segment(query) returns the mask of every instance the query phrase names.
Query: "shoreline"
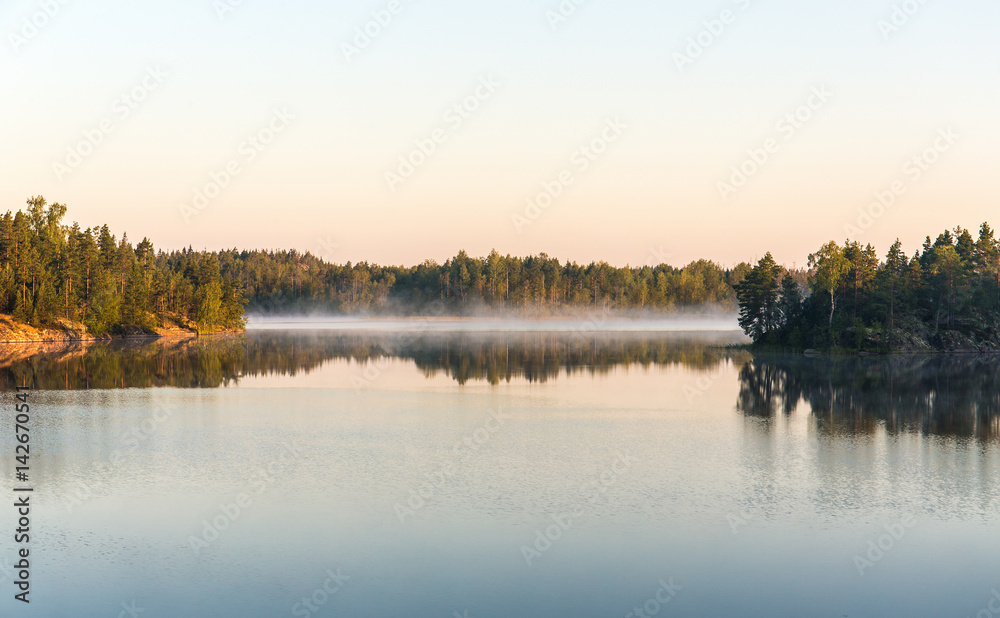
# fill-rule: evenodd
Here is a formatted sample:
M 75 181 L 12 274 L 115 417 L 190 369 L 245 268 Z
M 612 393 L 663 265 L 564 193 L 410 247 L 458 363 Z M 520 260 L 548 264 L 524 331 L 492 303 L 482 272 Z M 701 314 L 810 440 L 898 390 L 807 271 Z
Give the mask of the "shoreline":
M 218 334 L 246 332 L 242 330 L 199 331 L 176 321 L 171 325 L 151 331 L 132 325 L 122 326 L 123 333 L 98 336 L 90 334 L 85 324 L 64 318 L 57 318 L 54 323 L 42 326 L 35 326 L 21 322 L 6 314 L 0 314 L 0 344 L 57 344 L 88 343 L 131 339 L 140 340 L 150 340 L 169 339 L 178 340 L 191 339 Z
M 751 345 L 737 345 L 730 348 L 744 350 L 753 354 L 763 356 L 771 355 L 802 356 L 809 358 L 877 358 L 910 357 L 966 356 L 987 356 L 1000 355 L 1000 350 L 994 349 L 983 350 L 972 349 L 938 350 L 934 349 L 924 350 L 866 351 L 839 351 L 815 350 L 809 349 L 805 350 L 756 348 Z
M 662 334 L 689 334 L 701 332 L 717 335 L 740 331 L 716 319 L 686 315 L 670 319 L 647 317 L 643 319 L 615 318 L 593 320 L 553 317 L 514 320 L 485 317 L 437 316 L 371 316 L 325 316 L 319 319 L 290 316 L 274 319 L 250 319 L 244 328 L 207 331 L 198 331 L 192 323 L 169 315 L 167 325 L 153 331 L 132 325 L 123 326 L 120 333 L 97 336 L 91 335 L 84 324 L 59 317 L 52 324 L 37 327 L 16 320 L 10 315 L 0 314 L 0 345 L 67 345 L 119 341 L 184 341 L 209 336 L 244 334 L 249 331 L 298 330 L 370 331 L 415 330 L 430 333 L 510 334 L 536 332 Z M 733 342 L 720 346 L 761 355 L 798 355 L 836 358 L 862 357 L 990 355 L 1000 354 L 1000 345 L 991 339 L 975 340 L 956 331 L 920 333 L 899 329 L 893 339 L 907 343 L 901 348 L 888 350 L 869 345 L 854 349 L 836 347 L 832 349 L 786 347 Z

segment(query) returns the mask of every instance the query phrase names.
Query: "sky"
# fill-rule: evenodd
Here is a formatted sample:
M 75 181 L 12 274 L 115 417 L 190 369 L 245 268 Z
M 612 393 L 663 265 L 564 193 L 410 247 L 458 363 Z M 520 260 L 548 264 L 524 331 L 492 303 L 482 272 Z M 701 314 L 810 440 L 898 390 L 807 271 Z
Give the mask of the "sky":
M 822 243 L 849 237 L 885 250 L 897 236 L 911 254 L 925 237 L 959 225 L 974 230 L 990 218 L 1000 227 L 994 177 L 1000 155 L 1000 4 L 992 0 L 848 0 L 820 3 L 797 0 L 653 0 L 359 1 L 172 0 L 169 4 L 94 0 L 9 0 L 0 5 L 0 210 L 17 210 L 34 194 L 69 206 L 68 218 L 86 227 L 106 223 L 135 242 L 148 236 L 159 249 L 294 248 L 334 261 L 409 265 L 467 253 L 545 254 L 577 262 L 604 260 L 616 265 L 674 264 L 705 257 L 727 266 L 771 252 L 781 264 L 801 266 Z

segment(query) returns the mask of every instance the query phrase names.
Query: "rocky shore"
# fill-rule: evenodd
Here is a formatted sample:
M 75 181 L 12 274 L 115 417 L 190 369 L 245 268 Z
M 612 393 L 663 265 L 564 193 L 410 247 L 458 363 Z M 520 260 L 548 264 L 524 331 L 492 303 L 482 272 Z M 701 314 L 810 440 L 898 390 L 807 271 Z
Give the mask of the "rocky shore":
M 965 329 L 948 328 L 943 326 L 936 331 L 919 320 L 910 319 L 903 321 L 892 330 L 891 338 L 886 340 L 887 334 L 881 334 L 876 338 L 870 335 L 866 337 L 861 348 L 873 350 L 890 346 L 892 352 L 915 353 L 993 353 L 1000 352 L 1000 332 L 993 328 Z
M 194 323 L 175 316 L 168 316 L 161 327 L 152 330 L 133 326 L 123 326 L 119 334 L 97 337 L 91 334 L 83 323 L 63 318 L 57 318 L 49 325 L 38 327 L 19 322 L 9 315 L 0 314 L 0 343 L 36 343 L 103 340 L 125 337 L 160 338 L 185 338 L 196 337 L 200 334 Z

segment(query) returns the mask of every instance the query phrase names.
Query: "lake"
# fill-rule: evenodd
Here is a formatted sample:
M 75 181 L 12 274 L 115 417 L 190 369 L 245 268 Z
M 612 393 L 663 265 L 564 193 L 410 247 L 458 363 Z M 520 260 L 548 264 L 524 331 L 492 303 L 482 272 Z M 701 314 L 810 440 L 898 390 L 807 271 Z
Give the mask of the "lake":
M 31 384 L 32 425 L 31 605 L 13 601 L 15 508 L 0 509 L 1 614 L 33 616 L 379 616 L 484 618 L 506 616 L 1000 616 L 1000 358 L 979 356 L 836 358 L 752 354 L 738 347 L 743 335 L 719 327 L 700 332 L 655 330 L 655 323 L 593 333 L 592 323 L 463 328 L 462 323 L 262 324 L 244 334 L 179 341 L 119 341 L 76 346 L 0 346 L 0 396 L 8 430 L 0 434 L 5 497 L 14 496 L 14 385 Z

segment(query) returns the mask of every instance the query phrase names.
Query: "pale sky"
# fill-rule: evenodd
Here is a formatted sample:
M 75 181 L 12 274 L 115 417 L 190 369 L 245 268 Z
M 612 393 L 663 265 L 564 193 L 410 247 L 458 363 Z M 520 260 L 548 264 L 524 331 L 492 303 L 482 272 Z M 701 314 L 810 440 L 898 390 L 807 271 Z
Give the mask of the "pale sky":
M 0 208 L 17 210 L 31 194 L 69 205 L 69 217 L 85 227 L 106 223 L 136 241 L 148 235 L 158 248 L 298 248 L 338 262 L 363 261 L 409 265 L 430 258 L 442 261 L 464 247 L 471 255 L 544 253 L 581 262 L 604 259 L 614 264 L 684 263 L 702 256 L 728 265 L 772 252 L 782 263 L 801 265 L 824 241 L 851 236 L 885 251 L 897 235 L 911 254 L 925 235 L 958 225 L 973 229 L 989 218 L 1000 228 L 994 180 L 1000 157 L 1000 4 L 993 0 L 847 0 L 819 3 L 799 0 L 635 1 L 577 0 L 295 2 L 189 0 L 155 3 L 67 0 L 9 0 L 0 5 L 0 116 Z M 868 208 L 879 191 L 887 203 L 894 187 L 891 208 Z M 734 165 L 751 173 L 733 179 Z M 213 198 L 195 199 L 196 188 Z M 410 155 L 412 171 L 399 163 Z

